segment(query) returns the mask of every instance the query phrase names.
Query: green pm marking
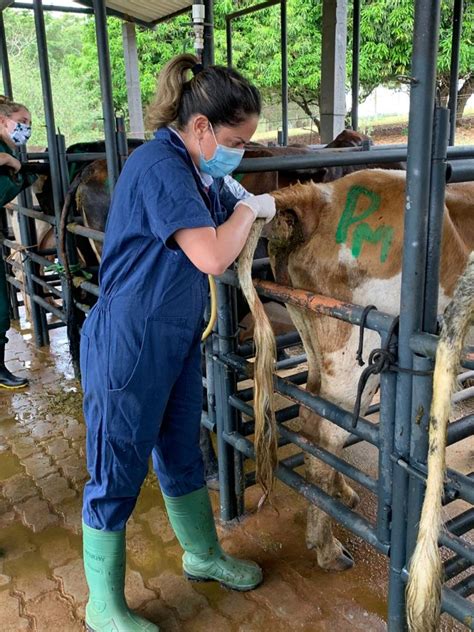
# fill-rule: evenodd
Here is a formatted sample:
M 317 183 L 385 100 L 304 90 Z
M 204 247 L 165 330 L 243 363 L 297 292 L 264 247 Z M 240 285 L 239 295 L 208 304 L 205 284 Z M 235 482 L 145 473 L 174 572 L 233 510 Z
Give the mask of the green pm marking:
M 385 225 L 381 225 L 374 231 L 367 222 L 362 221 L 379 209 L 380 205 L 380 196 L 376 193 L 370 190 L 360 186 L 353 186 L 348 192 L 345 207 L 339 222 L 336 233 L 336 243 L 340 244 L 348 242 L 349 232 L 349 228 L 354 224 L 359 224 L 354 230 L 352 236 L 352 254 L 355 258 L 359 258 L 364 241 L 374 244 L 381 242 L 381 248 L 380 259 L 383 263 L 387 258 L 393 239 L 393 228 Z M 356 215 L 356 210 L 360 198 L 365 198 L 368 202 L 368 207 L 360 213 Z

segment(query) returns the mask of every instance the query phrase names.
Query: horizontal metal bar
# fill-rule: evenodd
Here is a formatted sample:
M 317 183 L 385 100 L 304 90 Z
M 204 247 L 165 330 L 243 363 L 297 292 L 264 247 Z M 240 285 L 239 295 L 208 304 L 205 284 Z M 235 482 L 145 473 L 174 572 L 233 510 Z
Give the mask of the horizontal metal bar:
M 104 242 L 104 232 L 95 230 L 88 227 L 82 226 L 76 223 L 71 223 L 67 225 L 67 230 L 72 233 L 100 242 Z
M 42 7 L 44 11 L 51 11 L 68 13 L 87 14 L 92 14 L 94 13 L 93 9 L 85 7 L 65 6 L 43 4 Z M 26 9 L 31 10 L 34 8 L 32 4 L 24 2 L 20 2 L 14 1 L 10 8 L 21 9 Z
M 55 329 L 67 326 L 67 323 L 62 321 L 57 321 L 59 322 L 49 323 L 47 325 L 48 330 Z
M 49 266 L 53 263 L 44 257 L 35 253 L 30 250 L 25 249 L 22 245 L 16 242 L 6 238 L 0 235 L 0 245 L 4 245 L 13 250 L 19 252 L 24 256 L 28 257 L 32 260 L 41 265 L 45 266 Z
M 319 488 L 307 481 L 301 476 L 279 463 L 275 471 L 275 476 L 308 500 L 328 514 L 343 526 L 363 539 L 383 554 L 388 555 L 389 546 L 380 542 L 377 537 L 375 530 L 368 521 Z M 223 432 L 223 439 L 248 458 L 255 460 L 253 443 L 238 433 L 227 434 Z
M 292 405 L 290 406 L 276 411 L 275 415 L 277 423 L 282 423 L 294 419 L 298 417 L 299 409 L 299 405 Z M 242 435 L 247 436 L 254 434 L 255 430 L 255 426 L 253 418 L 251 420 L 242 422 Z M 228 399 L 230 404 L 240 410 L 239 406 L 241 401 L 234 397 L 236 396 L 232 396 Z
M 306 354 L 300 354 L 298 355 L 289 357 L 282 360 L 276 362 L 276 370 L 280 370 L 292 368 L 304 363 L 308 360 Z
M 471 564 L 474 564 L 474 546 L 473 546 L 465 540 L 459 537 L 447 532 L 442 532 L 439 537 L 439 541 L 441 545 L 446 547 L 453 551 L 459 555 L 470 561 Z
M 230 21 L 236 18 L 259 11 L 272 6 L 281 4 L 281 0 L 265 0 L 267 1 L 249 7 L 241 10 L 226 14 L 226 21 Z
M 293 384 L 288 379 L 274 376 L 274 385 L 277 392 L 302 405 L 348 431 L 357 434 L 370 443 L 376 446 L 378 445 L 378 428 L 360 416 L 357 427 L 354 432 L 352 425 L 352 413 L 344 410 L 333 403 L 323 399 L 304 390 Z M 228 366 L 238 371 L 241 371 L 249 377 L 253 377 L 253 364 L 234 354 L 228 354 L 223 356 L 219 356 L 219 360 Z
M 458 555 L 455 555 L 444 562 L 444 570 L 443 575 L 446 582 L 463 572 L 470 567 L 470 562 L 464 558 Z
M 274 282 L 255 279 L 253 283 L 258 294 L 282 302 L 304 308 L 319 314 L 327 315 L 359 326 L 365 308 L 360 306 L 303 290 L 280 285 Z M 365 326 L 375 331 L 387 332 L 395 319 L 395 317 L 377 310 L 371 310 L 367 316 Z M 239 288 L 237 276 L 233 271 L 228 270 L 216 280 Z
M 414 352 L 430 358 L 435 358 L 437 345 L 438 345 L 439 337 L 432 334 L 424 333 L 418 333 L 412 335 L 410 339 L 410 349 Z M 474 347 L 465 347 L 461 356 L 461 362 L 462 366 L 468 369 L 474 369 Z
M 448 531 L 454 535 L 458 536 L 462 535 L 474 527 L 474 507 L 468 509 L 462 513 L 456 516 L 445 523 L 445 527 Z
M 304 454 L 305 453 L 301 452 L 294 455 L 285 458 L 280 461 L 281 465 L 290 469 L 296 469 L 304 464 Z M 252 471 L 245 474 L 245 487 L 247 488 L 252 486 L 256 484 L 256 471 Z
M 474 593 L 474 574 L 471 574 L 463 579 L 452 587 L 452 590 L 462 597 L 466 599 Z
M 98 160 L 106 159 L 106 152 L 79 152 L 77 153 L 67 153 L 66 158 L 67 162 L 86 162 Z
M 457 403 L 461 401 L 465 401 L 467 399 L 474 397 L 474 386 L 470 386 L 472 387 L 465 388 L 459 391 L 455 392 L 452 398 L 452 403 Z M 474 215 L 473 218 L 474 220 Z
M 300 448 L 305 452 L 317 458 L 356 481 L 374 493 L 377 494 L 377 481 L 372 478 L 357 468 L 326 450 L 316 445 L 298 433 L 292 431 L 279 423 L 278 428 L 280 435 L 290 443 L 294 444 Z M 232 401 L 229 397 L 229 403 L 251 418 L 254 419 L 254 408 L 232 396 Z
M 9 206 L 11 208 L 15 211 L 19 213 L 37 220 L 42 221 L 54 226 L 56 223 L 55 217 L 44 213 L 39 211 L 34 210 L 17 204 L 10 203 Z
M 47 291 L 57 296 L 57 297 L 62 299 L 62 293 L 59 289 L 47 282 L 42 278 L 34 274 L 31 274 L 31 279 L 42 287 Z
M 86 280 L 79 281 L 80 277 L 76 276 L 75 275 L 74 280 L 75 285 L 79 286 L 87 292 L 99 298 L 100 294 L 100 290 L 99 286 Z
M 298 332 L 296 331 L 285 334 L 280 335 L 275 337 L 277 349 L 283 349 L 297 345 L 301 343 L 301 339 Z M 255 354 L 255 350 L 253 342 L 248 342 L 243 344 L 238 347 L 238 352 L 240 356 L 246 357 L 250 357 Z
M 468 415 L 449 424 L 447 432 L 447 445 L 451 445 L 469 437 L 474 434 L 474 414 L 472 415 Z
M 305 384 L 307 380 L 308 372 L 304 371 L 305 372 L 298 373 L 287 377 L 287 379 L 293 383 L 298 385 Z M 254 391 L 253 386 L 248 388 L 240 390 L 237 393 L 238 397 L 243 401 L 249 401 L 253 399 Z
M 448 162 L 446 169 L 446 182 L 450 183 L 459 182 L 466 182 L 474 180 L 474 160 L 464 159 L 466 160 L 459 160 L 452 162 Z

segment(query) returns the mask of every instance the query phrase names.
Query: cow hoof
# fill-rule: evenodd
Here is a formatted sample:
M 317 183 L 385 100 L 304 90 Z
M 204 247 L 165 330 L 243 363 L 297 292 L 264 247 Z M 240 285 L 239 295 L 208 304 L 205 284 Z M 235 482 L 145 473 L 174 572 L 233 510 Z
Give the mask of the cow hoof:
M 342 544 L 338 555 L 330 561 L 323 563 L 325 564 L 320 563 L 321 568 L 328 571 L 336 572 L 340 572 L 345 571 L 351 569 L 354 565 L 354 560 L 351 554 Z
M 358 494 L 353 490 L 351 496 L 347 499 L 346 503 L 349 509 L 354 509 L 358 506 L 360 502 L 360 498 Z
M 217 474 L 213 475 L 210 475 L 205 478 L 206 485 L 210 490 L 217 491 L 219 490 L 219 479 Z

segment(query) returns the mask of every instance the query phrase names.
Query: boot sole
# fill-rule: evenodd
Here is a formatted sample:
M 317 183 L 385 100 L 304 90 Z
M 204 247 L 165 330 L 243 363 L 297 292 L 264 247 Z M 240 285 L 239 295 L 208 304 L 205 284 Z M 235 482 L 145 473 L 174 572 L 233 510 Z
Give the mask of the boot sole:
M 29 387 L 29 383 L 28 383 L 17 386 L 9 386 L 2 384 L 0 384 L 0 388 L 7 390 L 19 390 L 27 387 L 28 385 Z
M 259 583 L 249 587 L 237 587 L 215 579 L 211 578 L 203 577 L 199 577 L 191 575 L 185 571 L 183 571 L 185 578 L 189 581 L 195 583 L 201 583 L 218 582 L 221 587 L 231 590 L 239 592 L 247 592 L 255 589 L 259 587 L 263 582 L 263 578 Z M 94 632 L 93 630 L 89 632 Z

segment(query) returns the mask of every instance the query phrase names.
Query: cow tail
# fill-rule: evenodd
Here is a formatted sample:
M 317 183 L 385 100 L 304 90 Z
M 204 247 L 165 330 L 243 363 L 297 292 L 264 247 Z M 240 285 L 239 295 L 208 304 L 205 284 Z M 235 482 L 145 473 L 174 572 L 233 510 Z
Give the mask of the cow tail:
M 254 319 L 255 362 L 254 367 L 254 409 L 255 431 L 256 479 L 264 491 L 263 501 L 272 491 L 274 479 L 273 475 L 277 460 L 277 428 L 274 408 L 273 385 L 273 374 L 276 356 L 276 343 L 271 325 L 253 285 L 252 278 L 252 265 L 254 253 L 264 225 L 264 220 L 256 220 L 253 225 L 246 244 L 243 249 L 238 260 L 238 275 L 241 288 L 248 303 Z
M 65 305 L 67 325 L 67 332 L 69 343 L 69 349 L 74 370 L 76 375 L 80 375 L 80 337 L 79 324 L 73 298 L 74 292 L 73 276 L 70 269 L 70 263 L 68 257 L 68 250 L 66 246 L 66 241 L 67 225 L 71 209 L 75 207 L 75 198 L 78 187 L 81 181 L 78 175 L 71 185 L 66 195 L 60 218 L 60 224 L 58 233 L 59 243 L 59 257 L 64 269 L 64 276 L 68 295 L 72 300 L 66 301 L 62 300 Z
M 445 311 L 443 325 L 437 350 L 433 382 L 433 396 L 430 413 L 428 467 L 428 472 L 425 497 L 422 510 L 416 547 L 410 563 L 407 591 L 407 617 L 410 632 L 434 632 L 438 630 L 441 605 L 442 565 L 438 545 L 438 541 L 441 525 L 442 496 L 445 470 L 447 427 L 452 395 L 455 385 L 462 347 L 474 315 L 474 252 L 472 252 L 465 272 L 460 278 L 452 299 Z

